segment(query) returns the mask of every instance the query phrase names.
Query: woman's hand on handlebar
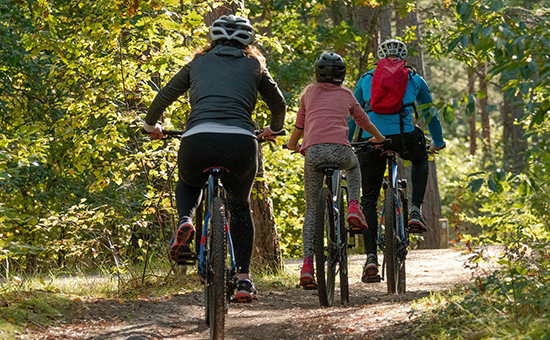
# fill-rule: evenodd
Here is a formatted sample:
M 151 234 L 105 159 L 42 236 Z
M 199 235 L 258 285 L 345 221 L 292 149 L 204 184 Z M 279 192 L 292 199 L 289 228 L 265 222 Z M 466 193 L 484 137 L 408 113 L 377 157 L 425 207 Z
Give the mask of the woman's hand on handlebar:
M 160 139 L 164 138 L 164 134 L 162 131 L 162 126 L 159 125 L 161 124 L 156 124 L 154 130 L 150 132 L 146 130 L 143 127 L 142 130 L 143 132 L 149 135 L 149 138 L 154 139 Z
M 265 126 L 262 132 L 261 132 L 257 135 L 257 139 L 274 140 L 277 138 L 277 134 L 274 133 L 271 129 L 269 125 Z

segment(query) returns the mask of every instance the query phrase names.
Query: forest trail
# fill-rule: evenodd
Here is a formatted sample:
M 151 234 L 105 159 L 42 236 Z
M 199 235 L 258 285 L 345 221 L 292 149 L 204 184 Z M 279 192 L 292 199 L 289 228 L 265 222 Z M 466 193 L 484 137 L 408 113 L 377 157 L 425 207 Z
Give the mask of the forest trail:
M 405 329 L 413 301 L 437 291 L 445 291 L 460 282 L 466 282 L 472 275 L 472 270 L 463 267 L 467 257 L 458 250 L 448 249 L 416 250 L 410 252 L 407 261 L 407 294 L 388 296 L 385 282 L 370 284 L 361 283 L 359 277 L 364 257 L 359 255 L 350 256 L 350 306 L 343 307 L 335 302 L 337 306 L 330 308 L 320 308 L 316 291 L 306 291 L 299 288 L 281 289 L 274 284 L 273 288 L 260 290 L 260 300 L 251 304 L 231 304 L 226 321 L 226 340 L 311 339 L 408 339 Z M 122 303 L 118 301 L 83 301 L 72 323 L 38 329 L 34 332 L 21 335 L 22 339 L 136 340 L 209 339 L 209 330 L 203 320 L 204 311 L 202 292 L 196 291 L 153 300 L 133 301 Z M 299 271 L 299 262 L 293 261 L 286 264 L 286 270 Z

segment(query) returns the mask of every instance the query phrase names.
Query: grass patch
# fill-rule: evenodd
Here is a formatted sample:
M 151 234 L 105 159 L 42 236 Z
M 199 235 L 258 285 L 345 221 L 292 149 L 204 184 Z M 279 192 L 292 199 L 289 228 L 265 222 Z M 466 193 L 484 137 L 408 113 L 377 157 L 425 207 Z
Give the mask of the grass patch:
M 479 277 L 472 279 L 471 283 L 448 292 L 435 294 L 417 301 L 413 307 L 414 321 L 413 334 L 419 339 L 541 339 L 550 340 L 550 286 L 547 281 L 549 275 L 521 275 L 519 271 L 499 270 L 486 277 Z
M 11 292 L 4 294 L 0 297 L 1 304 L 0 309 L 0 337 L 3 339 L 15 339 L 17 334 L 23 332 L 27 329 L 44 325 L 51 325 L 56 324 L 56 320 L 68 321 L 72 319 L 72 315 L 71 311 L 75 301 L 72 297 L 61 294 L 44 291 L 21 291 L 17 292 Z

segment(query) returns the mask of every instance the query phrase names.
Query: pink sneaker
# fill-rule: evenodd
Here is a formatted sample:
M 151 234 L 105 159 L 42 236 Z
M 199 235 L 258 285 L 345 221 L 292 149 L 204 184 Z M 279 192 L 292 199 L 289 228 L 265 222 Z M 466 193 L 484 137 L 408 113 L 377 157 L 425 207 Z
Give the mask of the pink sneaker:
M 348 209 L 348 213 L 347 218 L 348 224 L 351 226 L 359 227 L 365 230 L 369 229 L 368 228 L 367 223 L 363 214 L 360 208 L 356 206 L 350 206 Z
M 302 287 L 308 286 L 315 285 L 314 270 L 314 269 L 313 265 L 305 264 L 304 264 L 301 270 L 300 283 Z

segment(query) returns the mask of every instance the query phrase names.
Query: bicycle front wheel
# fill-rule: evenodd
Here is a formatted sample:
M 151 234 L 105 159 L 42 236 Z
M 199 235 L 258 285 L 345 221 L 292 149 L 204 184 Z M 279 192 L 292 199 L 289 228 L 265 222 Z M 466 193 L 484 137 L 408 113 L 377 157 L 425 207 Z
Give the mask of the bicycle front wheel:
M 334 243 L 335 237 L 335 217 L 332 197 L 328 188 L 322 187 L 317 204 L 317 210 L 315 222 L 315 232 L 314 247 L 316 267 L 316 274 L 319 298 L 321 306 L 331 307 L 334 301 L 335 279 L 336 272 L 335 251 Z
M 396 282 L 398 274 L 397 249 L 397 237 L 396 233 L 397 223 L 396 200 L 395 202 L 394 188 L 386 188 L 384 191 L 384 229 L 385 237 L 384 260 L 386 267 L 386 278 L 388 294 L 395 294 L 396 290 Z
M 207 232 L 208 252 L 207 250 L 208 272 L 205 289 L 206 311 L 206 321 L 210 328 L 210 339 L 224 339 L 224 332 L 225 316 L 227 308 L 226 289 L 225 290 L 226 276 L 226 265 L 227 243 L 225 228 L 225 213 L 223 200 L 218 197 L 214 197 L 212 203 L 209 229 Z

